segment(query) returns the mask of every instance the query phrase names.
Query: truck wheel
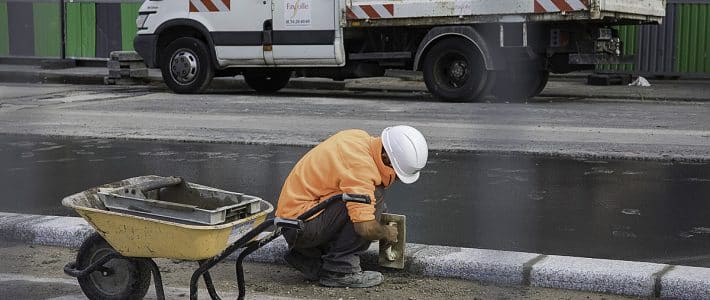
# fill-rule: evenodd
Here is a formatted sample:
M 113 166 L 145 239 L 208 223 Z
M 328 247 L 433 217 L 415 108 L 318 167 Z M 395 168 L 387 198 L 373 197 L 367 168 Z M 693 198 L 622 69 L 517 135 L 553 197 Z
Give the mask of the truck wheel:
M 523 67 L 523 66 L 503 71 L 497 74 L 493 90 L 494 95 L 498 101 L 524 102 L 540 94 L 544 89 L 547 84 L 549 77 L 549 71 L 543 70 L 534 66 Z
M 198 39 L 193 37 L 181 37 L 170 43 L 161 53 L 161 70 L 164 81 L 169 88 L 176 93 L 197 93 L 203 91 L 209 84 L 214 76 L 214 68 L 211 59 L 210 53 L 205 43 Z
M 287 85 L 291 77 L 292 71 L 285 69 L 265 69 L 263 70 L 253 70 L 245 71 L 243 75 L 248 86 L 258 92 L 263 93 L 272 93 L 280 90 Z
M 550 71 L 541 71 L 540 74 L 536 89 L 533 92 L 530 96 L 530 98 L 533 98 L 537 96 L 543 91 L 547 84 L 549 80 Z
M 83 277 L 79 277 L 78 281 L 83 292 L 90 299 L 106 299 L 110 300 L 117 299 L 142 299 L 146 294 L 149 288 L 151 275 L 150 268 L 145 262 L 123 258 L 117 258 L 111 260 L 104 264 L 106 271 L 96 271 Z M 115 251 L 98 233 L 94 233 L 88 238 L 82 244 L 77 255 L 77 269 L 81 270 L 86 268 L 99 259 Z
M 483 55 L 475 46 L 466 39 L 458 38 L 449 38 L 436 43 L 427 53 L 424 61 L 423 68 L 424 81 L 429 91 L 436 97 L 449 102 L 470 102 L 478 100 L 486 93 L 489 86 L 489 71 L 486 70 Z

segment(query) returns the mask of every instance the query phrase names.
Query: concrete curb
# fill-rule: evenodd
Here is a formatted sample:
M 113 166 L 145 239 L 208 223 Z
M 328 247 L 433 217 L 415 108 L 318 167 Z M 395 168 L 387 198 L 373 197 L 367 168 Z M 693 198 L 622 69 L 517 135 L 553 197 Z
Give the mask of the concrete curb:
M 495 284 L 508 284 L 567 289 L 642 297 L 659 297 L 679 299 L 706 299 L 710 292 L 710 268 L 701 268 L 650 263 L 560 256 L 552 256 L 530 253 L 412 244 L 408 244 L 405 271 L 414 274 L 437 277 L 457 278 Z M 84 219 L 76 217 L 64 217 L 0 213 L 0 239 L 17 240 L 33 244 L 78 248 L 82 242 L 93 230 Z M 279 238 L 261 248 L 248 257 L 248 261 L 284 264 L 283 255 L 288 248 L 284 238 Z M 362 258 L 364 266 L 373 266 L 377 264 L 377 245 L 373 244 Z
M 36 69 L 38 70 L 24 71 L 12 70 L 8 71 L 4 70 L 0 70 L 0 81 L 4 82 L 25 83 L 23 82 L 36 83 L 47 83 L 70 84 L 104 84 L 103 76 L 98 76 L 95 74 L 75 74 L 61 73 L 56 70 L 50 70 Z
M 372 80 L 364 79 L 354 79 L 343 81 L 333 81 L 329 79 L 317 78 L 293 78 L 286 87 L 291 89 L 364 92 L 428 93 L 420 75 L 412 72 L 389 72 L 387 80 L 377 79 Z M 108 75 L 108 71 L 103 68 L 71 68 L 64 70 L 43 69 L 38 67 L 28 66 L 22 67 L 14 66 L 3 69 L 0 64 L 0 82 L 31 83 L 89 84 L 104 84 L 104 77 Z M 570 89 L 558 87 L 544 90 L 539 97 L 558 98 L 629 99 L 633 100 L 670 101 L 710 101 L 708 97 L 704 95 L 704 89 L 696 93 L 677 95 L 656 90 L 649 90 L 628 88 L 623 90 L 601 89 Z M 236 80 L 232 78 L 216 78 L 210 86 L 214 89 L 249 89 L 239 75 Z M 163 85 L 159 71 L 151 68 L 149 77 L 139 80 L 122 79 L 123 84 L 142 84 Z M 550 82 L 562 82 L 571 80 L 580 80 L 584 77 L 574 76 L 563 77 L 555 76 Z

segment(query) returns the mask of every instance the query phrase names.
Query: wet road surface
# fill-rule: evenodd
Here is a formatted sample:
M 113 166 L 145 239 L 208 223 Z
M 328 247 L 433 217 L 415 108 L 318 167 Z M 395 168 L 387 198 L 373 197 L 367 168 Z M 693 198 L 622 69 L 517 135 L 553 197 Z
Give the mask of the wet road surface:
M 429 163 L 420 181 L 412 185 L 395 184 L 387 193 L 386 198 L 390 211 L 407 215 L 409 242 L 589 257 L 646 261 L 710 267 L 710 188 L 710 169 L 707 164 L 640 161 L 588 161 L 529 156 L 505 156 L 486 154 L 431 152 Z M 309 149 L 298 147 L 113 140 L 0 135 L 0 211 L 53 215 L 75 215 L 59 203 L 64 196 L 101 184 L 130 177 L 149 174 L 181 176 L 191 181 L 211 186 L 260 196 L 272 202 L 277 199 L 282 182 L 294 164 Z

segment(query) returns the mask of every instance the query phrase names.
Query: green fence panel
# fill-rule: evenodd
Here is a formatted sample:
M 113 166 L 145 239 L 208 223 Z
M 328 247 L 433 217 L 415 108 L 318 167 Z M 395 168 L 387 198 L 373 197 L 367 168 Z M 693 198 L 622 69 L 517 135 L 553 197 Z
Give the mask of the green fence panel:
M 4 56 L 9 55 L 9 29 L 8 22 L 7 5 L 5 1 L 0 4 L 0 55 Z
M 96 34 L 95 21 L 95 3 L 66 3 L 66 56 L 78 58 L 82 57 L 87 58 L 95 57 L 95 38 Z
M 41 57 L 57 57 L 61 56 L 61 29 L 60 8 L 59 3 L 33 3 L 34 22 L 35 34 L 35 55 Z
M 676 41 L 676 71 L 686 73 L 706 73 L 710 72 L 710 28 L 710 5 L 706 4 L 679 4 L 677 12 Z
M 638 26 L 621 26 L 619 29 L 620 36 L 624 42 L 623 55 L 636 55 L 637 51 L 637 40 Z M 635 71 L 635 64 L 623 64 L 622 66 L 623 70 L 628 71 Z
M 96 20 L 95 3 L 82 3 L 81 10 L 82 34 L 82 57 L 95 57 L 96 49 Z
M 141 4 L 142 3 L 121 3 L 121 16 L 122 46 L 122 50 L 127 51 L 133 51 L 133 40 L 136 35 L 137 29 L 136 24 L 136 20 Z
M 80 57 L 82 54 L 81 40 L 82 36 L 81 19 L 81 3 L 66 3 L 65 7 L 66 23 L 66 30 L 65 45 L 66 49 L 65 53 L 67 57 Z

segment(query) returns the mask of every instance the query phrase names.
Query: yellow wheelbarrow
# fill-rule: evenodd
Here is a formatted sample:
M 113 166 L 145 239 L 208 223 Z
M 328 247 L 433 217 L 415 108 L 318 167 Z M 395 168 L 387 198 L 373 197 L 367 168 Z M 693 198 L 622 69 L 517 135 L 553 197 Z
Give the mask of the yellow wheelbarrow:
M 197 282 L 202 276 L 212 299 L 220 299 L 214 288 L 209 270 L 235 252 L 241 250 L 237 258 L 236 271 L 240 300 L 245 298 L 245 284 L 242 264 L 245 257 L 281 235 L 281 228 L 303 229 L 303 222 L 338 200 L 349 202 L 371 203 L 368 196 L 342 194 L 323 201 L 296 219 L 266 218 L 274 210 L 271 204 L 258 197 L 227 191 L 187 182 L 178 177 L 140 176 L 104 185 L 66 197 L 62 201 L 63 205 L 72 208 L 97 230 L 83 242 L 77 254 L 76 261 L 68 263 L 63 269 L 66 274 L 77 278 L 84 294 L 91 299 L 139 299 L 144 297 L 149 288 L 152 273 L 157 299 L 165 299 L 161 276 L 157 265 L 152 258 L 164 258 L 197 261 L 200 267 L 192 274 L 190 282 L 190 299 L 197 299 Z

